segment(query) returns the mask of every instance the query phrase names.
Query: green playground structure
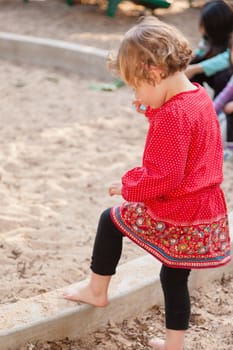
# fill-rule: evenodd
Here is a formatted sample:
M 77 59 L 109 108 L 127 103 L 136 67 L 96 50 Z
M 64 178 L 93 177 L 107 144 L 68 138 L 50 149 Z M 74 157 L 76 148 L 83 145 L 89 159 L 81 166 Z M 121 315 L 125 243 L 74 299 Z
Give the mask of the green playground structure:
M 169 8 L 172 2 L 173 1 L 165 0 L 130 0 L 134 3 L 139 5 L 143 5 L 144 7 L 152 9 L 161 8 Z M 108 3 L 107 11 L 107 15 L 110 17 L 114 17 L 117 9 L 118 4 L 123 0 L 109 0 Z
M 145 6 L 147 8 L 153 9 L 162 8 L 169 8 L 173 0 L 131 0 L 133 3 Z M 118 4 L 123 0 L 108 0 L 107 13 L 108 16 L 110 17 L 114 17 L 117 10 Z M 74 4 L 74 0 L 66 0 L 67 5 L 71 6 Z M 28 0 L 22 0 L 26 3 L 28 3 L 30 1 Z

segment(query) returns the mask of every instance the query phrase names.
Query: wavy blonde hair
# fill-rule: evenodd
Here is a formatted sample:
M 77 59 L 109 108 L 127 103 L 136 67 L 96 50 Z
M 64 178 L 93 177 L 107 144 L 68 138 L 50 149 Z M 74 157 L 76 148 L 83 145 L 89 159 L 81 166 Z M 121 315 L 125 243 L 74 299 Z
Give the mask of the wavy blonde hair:
M 118 50 L 117 54 L 110 54 L 108 58 L 108 64 L 109 68 L 117 73 L 124 79 L 126 83 L 132 86 L 136 86 L 141 81 L 146 81 L 153 85 L 156 83 L 150 73 L 150 68 L 155 67 L 161 69 L 163 79 L 179 71 L 184 71 L 189 63 L 192 55 L 192 51 L 188 42 L 182 34 L 176 28 L 165 23 L 151 16 L 148 17 L 143 17 L 138 24 L 131 28 L 125 35 Z

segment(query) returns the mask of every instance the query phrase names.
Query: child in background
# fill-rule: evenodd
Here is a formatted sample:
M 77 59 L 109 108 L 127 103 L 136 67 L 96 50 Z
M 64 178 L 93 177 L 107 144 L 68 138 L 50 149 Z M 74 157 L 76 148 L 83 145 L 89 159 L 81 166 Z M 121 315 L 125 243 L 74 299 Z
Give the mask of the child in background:
M 222 69 L 222 64 L 220 61 L 220 66 L 214 68 L 218 71 L 214 74 L 205 73 L 206 67 L 200 63 L 219 54 L 224 53 L 227 58 L 228 54 L 228 51 L 227 53 L 229 38 L 233 28 L 233 10 L 224 0 L 214 0 L 208 2 L 203 6 L 200 17 L 199 28 L 202 35 L 201 41 L 193 59 L 192 58 L 191 64 L 188 68 L 187 75 L 191 80 L 202 84 L 205 82 L 214 90 L 214 97 L 223 90 L 232 73 L 229 68 L 230 61 L 227 67 Z
M 210 58 L 204 60 L 198 63 L 194 64 L 190 64 L 187 68 L 185 72 L 187 77 L 190 79 L 192 79 L 194 75 L 202 73 L 207 77 L 210 77 L 214 75 L 220 71 L 227 69 L 230 67 L 230 51 L 228 48 L 226 51 Z
M 225 200 L 220 185 L 223 179 L 222 168 L 222 145 L 219 125 L 212 102 L 204 88 L 189 81 L 184 72 L 189 62 L 192 53 L 187 41 L 177 29 L 162 22 L 153 17 L 146 17 L 126 33 L 116 56 L 111 58 L 110 65 L 135 92 L 135 106 L 139 112 L 141 104 L 146 106 L 145 115 L 148 121 L 148 132 L 142 160 L 142 164 L 126 172 L 121 179 L 121 183 L 111 185 L 109 189 L 110 196 L 117 195 L 122 196 L 125 201 L 119 206 L 108 209 L 102 213 L 97 230 L 91 264 L 91 275 L 88 284 L 80 289 L 78 284 L 70 287 L 64 294 L 65 298 L 74 301 L 79 301 L 104 308 L 108 303 L 108 289 L 111 278 L 115 273 L 122 251 L 122 239 L 126 236 L 162 262 L 160 276 L 165 302 L 166 332 L 165 340 L 152 339 L 148 342 L 151 348 L 159 350 L 182 350 L 186 331 L 189 325 L 190 309 L 190 301 L 188 287 L 188 277 L 192 269 L 220 267 L 231 261 L 228 221 Z
M 219 115 L 223 112 L 225 113 L 226 117 L 226 144 L 225 142 L 226 149 L 224 152 L 224 158 L 227 159 L 231 159 L 233 156 L 233 74 L 226 86 L 220 94 L 215 98 L 214 102 L 214 106 L 217 114 Z M 232 34 L 230 42 L 231 52 L 231 61 L 233 65 L 233 36 Z

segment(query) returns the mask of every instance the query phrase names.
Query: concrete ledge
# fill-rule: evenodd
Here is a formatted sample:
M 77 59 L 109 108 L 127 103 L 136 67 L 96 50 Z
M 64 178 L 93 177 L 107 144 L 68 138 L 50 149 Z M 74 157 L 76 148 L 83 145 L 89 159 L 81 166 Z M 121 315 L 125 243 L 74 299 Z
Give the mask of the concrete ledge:
M 33 37 L 8 33 L 0 32 L 0 58 L 9 60 L 18 63 L 28 63 L 53 68 L 58 68 L 73 72 L 85 77 L 100 79 L 106 81 L 112 79 L 106 67 L 106 59 L 108 51 L 88 46 L 57 40 Z
M 160 304 L 163 300 L 159 278 L 160 263 L 149 255 L 146 255 L 122 265 L 118 269 L 118 273 L 113 279 L 110 290 L 110 303 L 108 307 L 104 308 L 96 308 L 86 305 L 79 305 L 75 303 L 67 301 L 62 298 L 63 289 L 56 290 L 52 292 L 43 294 L 32 298 L 22 300 L 14 304 L 4 305 L 0 307 L 0 350 L 14 350 L 28 341 L 39 340 L 43 341 L 47 340 L 58 339 L 65 337 L 75 338 L 80 337 L 106 324 L 110 320 L 116 322 L 120 322 L 127 318 L 135 316 L 156 304 Z M 221 277 L 225 273 L 233 271 L 233 261 L 224 267 L 204 270 L 194 270 L 191 275 L 190 282 L 190 291 L 200 286 L 204 283 L 210 282 Z M 233 231 L 233 212 L 230 216 L 230 227 L 232 233 Z M 80 284 L 85 283 L 83 280 Z
M 159 286 L 159 279 L 155 278 L 159 271 L 160 264 L 156 262 L 154 258 L 147 256 L 133 260 L 119 267 L 117 276 L 113 278 L 110 291 L 110 303 L 108 307 L 104 308 L 96 308 L 86 305 L 79 305 L 75 303 L 67 301 L 62 298 L 63 289 L 56 290 L 30 299 L 24 299 L 14 304 L 4 305 L 0 307 L 0 350 L 15 350 L 16 346 L 22 345 L 28 341 L 37 339 L 46 340 L 60 338 L 67 336 L 71 338 L 82 336 L 107 323 L 109 319 L 113 320 L 117 322 L 141 312 L 155 304 L 161 302 L 162 296 Z M 85 283 L 83 280 L 80 284 Z

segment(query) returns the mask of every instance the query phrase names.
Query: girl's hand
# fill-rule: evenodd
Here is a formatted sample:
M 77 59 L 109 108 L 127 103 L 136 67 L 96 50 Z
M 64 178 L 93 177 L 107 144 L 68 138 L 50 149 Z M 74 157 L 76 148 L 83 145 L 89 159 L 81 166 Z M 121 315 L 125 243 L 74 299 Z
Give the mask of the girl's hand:
M 191 64 L 186 68 L 185 73 L 188 79 L 190 79 L 195 75 L 203 72 L 203 69 L 201 65 L 199 64 Z
M 229 102 L 225 105 L 224 110 L 225 113 L 228 114 L 232 114 L 233 112 L 233 101 L 232 101 L 230 102 Z
M 145 115 L 146 110 L 146 106 L 142 104 L 143 103 L 139 100 L 134 100 L 132 103 L 134 106 L 137 112 Z
M 109 188 L 109 194 L 110 196 L 117 195 L 121 195 L 121 184 L 112 184 Z

